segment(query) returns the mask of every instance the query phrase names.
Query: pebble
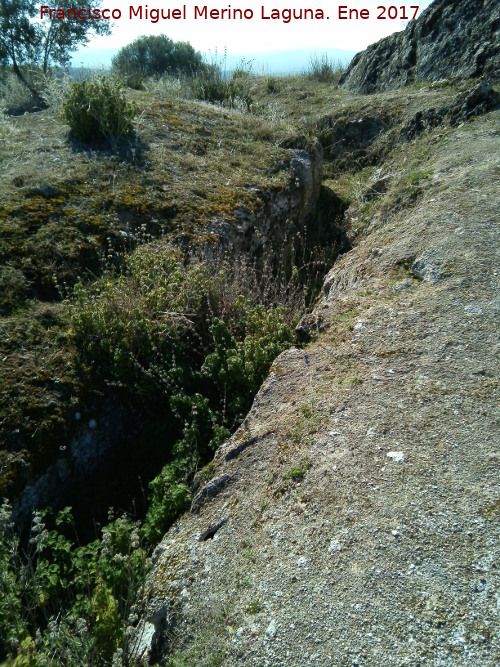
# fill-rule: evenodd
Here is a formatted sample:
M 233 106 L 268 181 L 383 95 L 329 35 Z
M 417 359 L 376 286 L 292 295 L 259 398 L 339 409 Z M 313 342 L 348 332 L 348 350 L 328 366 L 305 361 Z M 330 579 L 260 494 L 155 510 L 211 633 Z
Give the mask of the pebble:
M 397 463 L 401 463 L 405 461 L 405 457 L 404 452 L 400 451 L 390 451 L 388 452 L 387 453 L 387 457 L 391 459 L 395 462 Z
M 276 633 L 276 627 L 274 619 L 269 623 L 269 624 L 265 632 L 267 638 L 270 639 L 274 638 L 274 637 Z
M 337 539 L 332 539 L 330 543 L 329 549 L 329 553 L 330 552 L 340 551 L 340 541 Z

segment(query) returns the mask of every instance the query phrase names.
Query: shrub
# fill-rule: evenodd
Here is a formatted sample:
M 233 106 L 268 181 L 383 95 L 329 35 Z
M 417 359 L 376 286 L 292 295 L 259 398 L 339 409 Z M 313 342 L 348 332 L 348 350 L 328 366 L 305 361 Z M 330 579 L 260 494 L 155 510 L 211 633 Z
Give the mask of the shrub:
M 51 69 L 45 74 L 39 73 L 39 86 L 41 90 L 41 96 L 45 103 L 51 108 L 60 112 L 65 99 L 70 92 L 74 79 L 64 71 Z
M 316 55 L 311 55 L 310 60 L 310 66 L 309 75 L 319 81 L 331 83 L 335 83 L 339 80 L 344 68 L 340 60 L 336 63 L 332 62 L 326 53 L 320 56 Z
M 0 73 L 0 109 L 4 109 L 9 115 L 20 115 L 38 108 L 38 102 L 25 84 L 21 82 L 15 74 L 7 69 L 3 69 Z M 23 75 L 33 84 L 33 72 L 27 71 L 23 67 Z
M 284 309 L 279 308 L 267 310 L 261 305 L 256 305 L 240 296 L 235 304 L 233 319 L 227 323 L 215 318 L 210 328 L 214 340 L 215 350 L 205 358 L 202 371 L 217 387 L 222 404 L 218 407 L 225 412 L 227 424 L 241 419 L 248 408 L 276 356 L 289 347 L 292 341 L 292 333 L 284 318 Z M 238 329 L 243 329 L 244 333 L 239 340 L 233 334 L 237 335 Z
M 124 645 L 124 628 L 139 587 L 143 583 L 148 562 L 140 541 L 138 524 L 123 516 L 113 520 L 103 529 L 101 539 L 84 546 L 77 545 L 68 536 L 74 529 L 70 507 L 52 517 L 49 510 L 35 513 L 27 550 L 23 550 L 10 522 L 10 507 L 5 500 L 0 515 L 0 660 L 17 658 L 14 664 L 43 666 L 84 665 L 99 665 L 110 664 L 114 653 Z
M 181 513 L 188 507 L 191 500 L 190 488 L 185 481 L 191 470 L 189 466 L 177 462 L 165 465 L 160 473 L 149 485 L 151 493 L 149 506 L 142 533 L 146 541 L 150 544 L 158 544 L 165 532 L 166 527 L 170 526 Z
M 126 101 L 117 82 L 104 77 L 98 79 L 74 83 L 65 98 L 63 104 L 63 115 L 70 128 L 71 136 L 88 144 L 97 144 L 108 143 L 129 135 L 132 130 L 132 121 L 137 112 L 134 105 Z
M 141 36 L 133 42 L 123 47 L 113 59 L 112 64 L 114 70 L 123 76 L 158 77 L 164 74 L 191 75 L 203 67 L 202 56 L 187 42 L 176 42 L 162 34 L 158 35 Z
M 291 344 L 293 337 L 289 311 L 274 300 L 276 295 L 262 296 L 265 306 L 255 300 L 260 291 L 249 267 L 235 267 L 222 262 L 214 267 L 195 261 L 186 264 L 180 253 L 159 242 L 139 248 L 126 259 L 124 274 L 115 279 L 103 278 L 91 287 L 77 286 L 70 310 L 78 365 L 84 382 L 101 391 L 110 384 L 121 393 L 122 399 L 151 416 L 159 413 L 163 424 L 168 423 L 169 441 L 165 443 L 164 459 L 166 466 L 150 486 L 150 505 L 143 533 L 149 543 L 155 543 L 190 501 L 189 481 L 194 471 L 212 456 L 213 452 L 239 423 L 248 409 L 274 358 Z M 264 289 L 268 291 L 271 281 L 266 280 Z
M 241 105 L 245 110 L 249 110 L 252 104 L 252 98 L 247 89 L 248 83 L 247 81 L 248 77 L 238 73 L 230 79 L 225 77 L 219 67 L 215 66 L 211 66 L 205 72 L 194 78 L 191 84 L 192 91 L 195 98 L 204 101 L 211 103 L 216 103 L 233 108 Z

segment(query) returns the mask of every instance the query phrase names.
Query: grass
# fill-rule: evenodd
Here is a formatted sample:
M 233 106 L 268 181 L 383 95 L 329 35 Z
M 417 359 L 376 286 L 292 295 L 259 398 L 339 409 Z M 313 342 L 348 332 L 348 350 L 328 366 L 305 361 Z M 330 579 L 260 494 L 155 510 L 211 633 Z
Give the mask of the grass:
M 289 151 L 281 145 L 296 145 L 317 135 L 321 128 L 339 119 L 382 115 L 396 122 L 411 116 L 421 103 L 418 88 L 365 98 L 347 95 L 328 81 L 309 75 L 285 77 L 245 77 L 242 84 L 253 101 L 250 113 L 227 109 L 191 99 L 186 82 L 167 78 L 156 82 L 146 82 L 145 90 L 126 90 L 127 98 L 141 110 L 135 121 L 135 138 L 113 150 L 83 149 L 68 140 L 68 131 L 56 108 L 18 117 L 0 117 L 0 166 L 3 176 L 0 192 L 0 358 L 3 370 L 0 385 L 0 410 L 2 439 L 0 489 L 12 498 L 22 487 L 28 467 L 40 472 L 70 440 L 77 426 L 76 411 L 85 419 L 90 414 L 89 395 L 76 378 L 72 332 L 62 300 L 71 293 L 76 282 L 90 283 L 105 272 L 121 266 L 126 255 L 157 237 L 192 247 L 214 239 L 208 225 L 215 220 L 235 221 L 235 210 L 245 210 L 250 217 L 262 208 L 262 194 L 283 192 L 289 178 Z M 360 227 L 369 220 L 375 203 L 363 201 L 375 170 L 372 165 L 341 172 L 328 160 L 325 165 L 325 184 L 348 203 L 363 206 Z M 391 182 L 391 189 L 381 198 L 380 207 L 391 206 L 411 188 L 418 190 L 429 181 L 423 149 Z M 437 106 L 454 94 L 452 87 L 435 87 L 426 103 Z M 386 150 L 393 150 L 393 164 L 401 165 L 401 156 L 388 133 Z
M 255 188 L 283 188 L 289 175 L 275 167 L 286 158 L 286 152 L 273 143 L 267 121 L 254 117 L 251 123 L 243 114 L 189 101 L 169 100 L 149 92 L 129 94 L 142 111 L 136 130 L 137 140 L 122 153 L 103 150 L 80 150 L 67 141 L 67 128 L 51 110 L 16 118 L 2 119 L 2 132 L 8 139 L 8 148 L 3 142 L 0 149 L 0 166 L 4 176 L 0 193 L 0 283 L 3 287 L 0 305 L 2 380 L 0 384 L 0 408 L 3 444 L 0 489 L 12 497 L 22 485 L 22 470 L 28 465 L 41 470 L 69 440 L 77 424 L 73 416 L 81 400 L 85 400 L 75 383 L 71 331 L 61 301 L 77 281 L 89 282 L 106 268 L 108 255 L 119 262 L 121 257 L 154 237 L 181 237 L 194 243 L 203 239 L 203 228 L 213 218 L 233 219 L 234 208 L 243 206 L 251 211 L 261 204 Z
M 15 498 L 26 482 L 62 456 L 80 423 L 88 423 L 95 408 L 116 396 L 136 395 L 130 409 L 137 421 L 149 423 L 132 437 L 136 459 L 121 451 L 123 460 L 129 465 L 147 452 L 177 450 L 202 441 L 204 430 L 213 432 L 213 448 L 229 433 L 245 410 L 240 388 L 254 392 L 262 380 L 253 373 L 284 347 L 277 346 L 263 364 L 261 357 L 273 340 L 253 345 L 253 334 L 262 333 L 266 310 L 247 313 L 248 340 L 237 337 L 238 292 L 202 289 L 210 282 L 201 268 L 198 281 L 165 281 L 170 247 L 175 247 L 176 273 L 187 272 L 186 251 L 215 241 L 213 225 L 223 222 L 230 227 L 243 209 L 249 218 L 260 215 L 267 197 L 288 197 L 290 146 L 304 148 L 316 136 L 364 117 L 383 119 L 385 132 L 353 158 L 340 163 L 327 145 L 324 181 L 359 219 L 360 234 L 376 215 L 416 200 L 433 175 L 427 164 L 437 136 L 422 137 L 410 152 L 395 141 L 400 127 L 421 105 L 419 88 L 366 98 L 351 97 L 335 88 L 321 71 L 300 77 L 278 78 L 242 77 L 241 83 L 252 102 L 246 112 L 194 101 L 180 84 L 146 85 L 144 90 L 128 90 L 126 95 L 140 110 L 133 137 L 111 149 L 86 148 L 68 141 L 68 131 L 55 110 L 0 121 L 0 164 L 4 177 L 0 191 L 0 362 L 1 494 Z M 328 419 L 311 401 L 300 404 L 296 417 L 287 424 L 269 486 L 276 486 L 271 496 L 297 497 L 306 486 L 310 463 L 307 452 Z M 215 665 L 223 663 L 230 639 L 228 618 L 220 614 L 209 620 L 210 635 L 201 634 L 171 657 L 170 665 Z M 191 472 L 210 458 L 212 450 L 180 469 L 168 464 L 154 487 L 160 509 L 173 521 L 179 509 L 189 506 Z M 330 324 L 329 336 L 339 347 L 360 314 L 356 303 L 344 302 Z M 338 382 L 343 388 L 328 387 L 343 394 L 365 380 L 356 360 L 346 355 Z M 222 428 L 218 430 L 207 407 L 214 396 L 205 399 L 196 392 L 209 380 L 221 390 Z M 259 559 L 255 546 L 242 540 L 239 552 L 245 575 L 237 578 L 242 589 L 252 588 L 248 572 Z M 182 355 L 188 335 L 192 335 L 202 368 L 196 368 L 186 393 L 178 391 L 190 370 Z M 252 616 L 262 611 L 263 603 L 250 590 L 243 611 Z M 425 103 L 437 105 L 454 91 L 448 87 L 432 89 Z M 390 186 L 374 196 L 368 191 L 379 176 L 379 160 Z M 215 469 L 209 464 L 198 472 L 198 485 L 209 482 Z M 205 310 L 226 322 L 197 318 L 212 294 L 217 298 Z M 251 266 L 230 256 L 233 267 L 244 277 Z M 238 370 L 241 380 L 231 385 L 225 375 L 229 366 Z M 159 512 L 154 538 L 163 534 L 165 517 Z M 114 374 L 101 377 L 104 367 L 107 362 Z M 235 337 L 227 349 L 221 344 L 230 334 Z M 173 430 L 180 437 L 172 448 Z M 156 401 L 141 406 L 154 393 Z M 260 514 L 251 525 L 259 529 Z M 289 345 L 291 335 L 278 342 Z

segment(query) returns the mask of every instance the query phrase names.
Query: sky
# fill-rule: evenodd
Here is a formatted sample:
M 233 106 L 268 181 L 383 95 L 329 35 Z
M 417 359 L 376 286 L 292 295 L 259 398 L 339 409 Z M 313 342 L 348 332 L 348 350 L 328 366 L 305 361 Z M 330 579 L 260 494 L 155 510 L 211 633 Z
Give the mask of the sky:
M 83 63 L 89 66 L 109 65 L 112 56 L 122 47 L 142 35 L 163 33 L 176 41 L 188 41 L 208 58 L 227 52 L 230 58 L 256 58 L 261 61 L 279 62 L 278 52 L 300 52 L 304 54 L 337 53 L 343 60 L 389 34 L 403 29 L 418 7 L 418 16 L 432 1 L 418 2 L 411 0 L 407 5 L 401 0 L 394 4 L 380 0 L 235 0 L 225 4 L 216 0 L 152 0 L 143 3 L 132 0 L 102 0 L 102 7 L 121 10 L 121 18 L 114 21 L 111 35 L 94 38 L 85 49 L 81 49 L 73 56 L 73 64 L 77 66 Z M 195 6 L 202 10 L 206 6 L 208 10 L 247 10 L 248 19 L 229 18 L 227 12 L 223 18 L 205 18 L 199 14 L 195 19 Z M 299 10 L 304 8 L 323 11 L 324 18 L 282 20 L 285 9 Z M 146 17 L 146 10 L 181 10 L 182 18 L 161 19 L 155 23 Z M 339 6 L 367 14 L 370 18 L 339 18 Z M 136 11 L 142 6 L 142 19 L 129 13 L 131 7 Z M 280 13 L 280 18 L 263 18 L 272 16 L 273 9 Z M 378 18 L 383 13 L 387 18 Z

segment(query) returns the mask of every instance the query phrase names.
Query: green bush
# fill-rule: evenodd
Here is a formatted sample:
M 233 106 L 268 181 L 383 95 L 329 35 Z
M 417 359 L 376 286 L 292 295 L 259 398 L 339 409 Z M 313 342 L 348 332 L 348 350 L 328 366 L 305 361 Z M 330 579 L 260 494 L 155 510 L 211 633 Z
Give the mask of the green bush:
M 110 665 L 115 652 L 124 647 L 125 624 L 140 586 L 143 582 L 148 564 L 146 553 L 141 544 L 138 524 L 125 516 L 114 519 L 103 529 L 101 539 L 81 547 L 67 535 L 75 534 L 70 507 L 52 517 L 49 510 L 35 513 L 27 549 L 23 549 L 10 521 L 10 507 L 5 500 L 0 515 L 0 660 L 10 659 L 17 665 L 53 666 L 76 665 Z
M 215 350 L 205 358 L 202 371 L 217 387 L 221 402 L 220 409 L 225 411 L 227 422 L 241 419 L 251 403 L 276 356 L 289 347 L 292 342 L 292 332 L 285 320 L 284 309 L 277 308 L 269 310 L 240 296 L 235 305 L 235 316 L 227 323 L 215 318 L 210 328 L 214 342 Z M 245 333 L 237 340 L 231 331 L 236 332 L 242 328 Z
M 176 462 L 172 464 L 167 464 L 149 486 L 151 492 L 149 507 L 143 529 L 143 535 L 148 544 L 158 544 L 165 532 L 165 528 L 172 524 L 179 515 L 190 505 L 191 495 L 186 479 L 191 470 L 189 465 L 183 465 L 183 462 Z
M 70 127 L 71 136 L 88 144 L 98 144 L 109 143 L 129 135 L 132 130 L 132 121 L 137 112 L 134 105 L 126 101 L 117 82 L 104 77 L 93 80 L 77 82 L 72 85 L 63 102 L 63 117 Z
M 127 257 L 123 274 L 113 280 L 103 278 L 90 287 L 77 286 L 70 313 L 77 357 L 76 364 L 86 385 L 102 391 L 111 384 L 121 394 L 122 400 L 147 413 L 150 420 L 156 414 L 161 415 L 161 422 L 168 425 L 169 440 L 165 445 L 165 468 L 150 486 L 150 505 L 143 533 L 149 544 L 157 541 L 190 501 L 189 481 L 194 471 L 209 460 L 215 450 L 242 420 L 275 357 L 291 344 L 293 337 L 289 310 L 270 299 L 264 305 L 256 302 L 257 291 L 249 270 L 236 270 L 227 264 L 211 267 L 199 262 L 185 263 L 180 253 L 159 242 L 141 247 Z
M 125 76 L 124 81 L 126 86 L 131 89 L 141 91 L 145 90 L 144 77 L 139 73 L 132 73 Z
M 185 75 L 191 75 L 204 67 L 201 54 L 194 49 L 188 42 L 175 42 L 165 35 L 155 35 L 141 36 L 121 49 L 112 60 L 113 69 L 123 76 L 159 77 L 164 74 Z
M 248 89 L 248 76 L 245 76 L 238 72 L 231 78 L 226 78 L 218 66 L 212 66 L 191 81 L 191 86 L 194 98 L 211 103 L 216 103 L 233 108 L 239 105 L 243 107 L 245 110 L 249 110 L 253 101 Z

